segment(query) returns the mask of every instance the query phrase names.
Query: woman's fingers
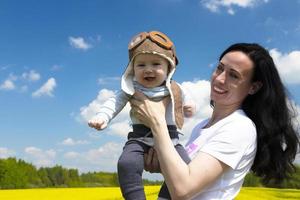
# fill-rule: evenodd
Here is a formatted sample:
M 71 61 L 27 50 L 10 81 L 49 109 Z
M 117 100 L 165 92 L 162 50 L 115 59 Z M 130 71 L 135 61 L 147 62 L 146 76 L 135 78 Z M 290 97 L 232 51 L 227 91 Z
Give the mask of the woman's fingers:
M 160 168 L 158 158 L 155 150 L 153 148 L 153 155 L 152 159 L 153 169 L 152 168 L 153 172 L 160 172 Z
M 145 170 L 149 171 L 151 173 L 153 172 L 153 168 L 152 164 L 154 163 L 152 163 L 154 151 L 153 152 L 153 148 L 150 148 L 148 152 L 145 157 L 146 161 L 145 159 Z
M 136 91 L 133 96 L 133 100 L 134 99 L 141 101 L 148 99 L 147 98 L 142 92 Z
M 155 150 L 152 148 L 150 148 L 147 154 L 144 155 L 144 168 L 145 170 L 150 172 L 151 173 L 160 172 L 160 169 L 158 160 Z
M 144 169 L 147 171 L 151 172 L 150 168 L 151 160 L 151 155 L 149 155 L 150 153 L 151 148 L 148 152 L 149 153 L 145 153 L 144 156 Z
M 136 99 L 133 99 L 133 97 L 130 101 L 130 103 L 131 107 L 135 108 L 139 108 L 142 103 L 140 103 L 142 102 Z

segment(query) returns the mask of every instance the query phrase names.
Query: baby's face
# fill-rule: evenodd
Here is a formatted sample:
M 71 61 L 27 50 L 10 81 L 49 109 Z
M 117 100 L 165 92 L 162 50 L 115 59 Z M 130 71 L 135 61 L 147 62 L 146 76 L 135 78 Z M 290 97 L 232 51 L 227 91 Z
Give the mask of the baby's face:
M 162 85 L 166 79 L 168 74 L 168 68 L 169 62 L 164 58 L 158 55 L 152 54 L 138 54 L 134 59 L 134 64 L 133 62 L 134 70 L 134 74 L 136 81 L 142 85 L 147 88 L 152 88 L 157 87 Z

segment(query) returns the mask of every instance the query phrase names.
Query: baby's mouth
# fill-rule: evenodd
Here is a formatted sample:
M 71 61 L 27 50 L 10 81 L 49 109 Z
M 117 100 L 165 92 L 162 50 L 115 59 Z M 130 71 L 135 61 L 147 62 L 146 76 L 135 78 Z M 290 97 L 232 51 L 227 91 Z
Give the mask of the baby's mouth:
M 152 81 L 156 78 L 154 77 L 145 77 L 143 78 L 147 81 Z

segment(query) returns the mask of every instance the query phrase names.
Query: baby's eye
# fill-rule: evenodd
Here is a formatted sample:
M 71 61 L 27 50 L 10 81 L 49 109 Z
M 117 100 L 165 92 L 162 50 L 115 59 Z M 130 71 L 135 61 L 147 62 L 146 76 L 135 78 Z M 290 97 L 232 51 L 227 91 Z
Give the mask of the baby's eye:
M 138 64 L 135 66 L 140 67 L 144 67 L 146 65 L 144 64 Z
M 153 63 L 154 66 L 157 66 L 162 65 L 158 62 Z

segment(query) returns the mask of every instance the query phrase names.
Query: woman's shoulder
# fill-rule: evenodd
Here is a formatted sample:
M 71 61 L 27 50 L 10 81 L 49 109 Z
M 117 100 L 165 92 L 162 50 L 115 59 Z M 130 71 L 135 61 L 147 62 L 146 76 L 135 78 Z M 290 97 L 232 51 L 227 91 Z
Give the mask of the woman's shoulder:
M 256 140 L 256 127 L 253 121 L 247 116 L 243 110 L 237 110 L 229 116 L 228 117 L 224 122 L 220 128 L 220 132 L 225 132 L 229 131 L 233 134 L 229 134 L 233 136 L 238 140 L 247 140 L 253 142 Z
M 249 128 L 254 128 L 255 130 L 255 125 L 253 121 L 249 118 L 243 110 L 239 109 L 240 110 L 237 110 L 230 115 L 224 119 L 223 125 L 226 126 L 230 126 L 245 127 L 245 126 Z
M 219 126 L 215 128 L 216 132 L 215 136 L 223 140 L 227 140 L 236 144 L 241 145 L 245 145 L 249 143 L 254 143 L 256 140 L 256 129 L 255 125 L 249 117 L 247 117 L 247 116 L 243 110 L 238 110 L 233 113 L 227 117 L 222 120 L 218 125 Z

